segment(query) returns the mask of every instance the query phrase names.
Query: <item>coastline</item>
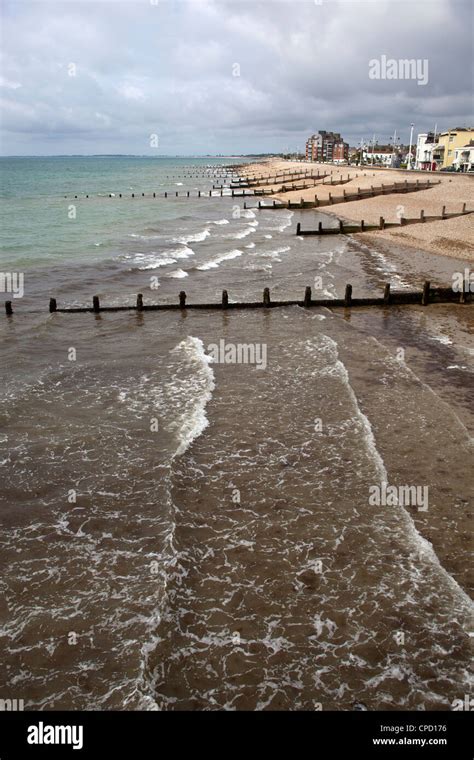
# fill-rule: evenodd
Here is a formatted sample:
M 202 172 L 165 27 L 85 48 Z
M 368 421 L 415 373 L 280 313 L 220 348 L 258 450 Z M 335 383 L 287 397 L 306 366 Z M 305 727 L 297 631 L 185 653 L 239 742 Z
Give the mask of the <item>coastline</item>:
M 474 182 L 472 177 L 462 174 L 424 172 L 349 166 L 338 167 L 334 165 L 269 159 L 268 161 L 248 165 L 246 175 L 260 174 L 267 177 L 282 170 L 311 169 L 329 172 L 334 181 L 342 175 L 345 180 L 349 174 L 350 181 L 342 186 L 348 192 L 358 187 L 365 189 L 373 185 L 390 184 L 395 181 L 416 180 L 425 181 L 429 179 L 440 183 L 428 189 L 406 194 L 397 193 L 338 204 L 334 207 L 325 206 L 317 213 L 330 214 L 348 222 L 358 222 L 362 219 L 368 224 L 378 224 L 380 215 L 388 222 L 397 222 L 400 215 L 410 218 L 419 217 L 422 209 L 427 216 L 439 214 L 444 205 L 448 214 L 459 211 L 466 202 L 466 209 L 474 209 Z M 358 233 L 356 238 L 366 242 L 388 241 L 399 245 L 466 261 L 474 261 L 474 214 L 450 219 L 416 224 L 398 229 L 394 228 L 379 231 Z M 338 194 L 339 185 L 324 185 L 321 180 L 312 188 L 275 193 L 274 198 L 286 201 L 313 200 L 316 193 L 321 200 L 327 200 L 330 192 Z M 275 184 L 267 187 L 276 189 L 282 186 Z

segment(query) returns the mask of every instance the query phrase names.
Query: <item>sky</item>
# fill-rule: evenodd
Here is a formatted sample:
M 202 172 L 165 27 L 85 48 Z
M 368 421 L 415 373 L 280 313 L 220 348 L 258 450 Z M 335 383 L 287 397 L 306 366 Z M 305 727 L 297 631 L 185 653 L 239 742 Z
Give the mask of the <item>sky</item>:
M 303 151 L 307 136 L 321 129 L 339 132 L 351 146 L 363 139 L 387 143 L 395 131 L 407 145 L 412 122 L 416 133 L 473 125 L 472 35 L 474 3 L 468 0 L 219 0 L 1 0 L 0 115 L 0 154 L 7 155 L 121 154 L 156 155 L 234 154 Z M 397 62 L 412 59 L 419 68 L 408 72 Z

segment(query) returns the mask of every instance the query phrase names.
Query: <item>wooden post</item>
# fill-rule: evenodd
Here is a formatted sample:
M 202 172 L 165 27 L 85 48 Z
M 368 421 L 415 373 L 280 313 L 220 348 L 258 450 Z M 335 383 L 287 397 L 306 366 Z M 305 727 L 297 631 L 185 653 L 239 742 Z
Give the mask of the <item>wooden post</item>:
M 462 209 L 463 214 L 466 210 L 466 203 L 463 203 L 462 208 Z
M 424 306 L 428 305 L 429 301 L 430 283 L 430 281 L 425 281 L 423 288 L 421 304 Z
M 56 312 L 57 308 L 57 303 L 55 298 L 50 298 L 49 305 L 49 312 L 52 313 Z
M 379 219 L 379 228 L 380 230 L 384 230 L 385 228 L 385 221 L 383 217 L 381 216 Z
M 319 234 L 322 234 L 322 223 L 323 222 L 319 221 L 318 226 L 318 230 Z
M 164 196 L 166 199 L 168 196 L 168 195 L 167 191 L 165 191 Z
M 263 292 L 263 302 L 264 306 L 269 306 L 270 304 L 270 289 L 267 287 L 266 287 Z
M 365 225 L 364 220 L 361 220 L 360 224 L 361 232 L 363 232 L 365 228 Z
M 404 226 L 406 221 L 404 217 L 402 215 L 400 218 L 400 226 Z
M 306 286 L 305 290 L 304 301 L 304 307 L 308 308 L 309 307 L 311 306 L 311 299 L 312 293 L 311 288 L 310 286 Z
M 228 308 L 228 294 L 227 290 L 223 290 L 222 293 L 222 306 L 224 309 Z
M 298 222 L 297 225 L 296 231 L 296 235 L 300 235 L 301 227 L 301 223 Z
M 136 305 L 137 311 L 142 311 L 143 309 L 143 295 L 141 294 L 137 294 L 137 300 Z
M 329 198 L 328 196 L 329 202 L 329 204 L 332 204 L 332 195 L 333 194 L 329 193 Z
M 425 222 L 425 216 L 423 208 L 420 212 L 420 220 L 422 223 Z
M 442 207 L 442 211 L 441 216 L 443 220 L 445 217 L 446 211 L 446 207 L 444 206 Z
M 344 188 L 343 191 L 343 198 L 345 201 L 346 192 Z
M 13 314 L 12 303 L 11 301 L 6 301 L 5 304 L 5 311 L 7 316 L 11 316 Z
M 386 283 L 384 288 L 384 292 L 383 296 L 384 304 L 388 305 L 390 302 L 390 283 Z
M 189 199 L 190 195 L 190 191 L 187 191 L 187 196 Z
M 339 232 L 342 234 L 344 230 L 343 229 L 343 222 L 340 218 L 339 221 Z
M 345 307 L 350 307 L 352 302 L 352 285 L 350 284 L 346 284 L 344 302 Z
M 100 305 L 99 296 L 93 296 L 93 310 L 95 313 L 99 313 L 100 309 Z
M 180 308 L 185 308 L 186 304 L 186 295 L 185 291 L 180 291 L 179 296 L 179 302 Z

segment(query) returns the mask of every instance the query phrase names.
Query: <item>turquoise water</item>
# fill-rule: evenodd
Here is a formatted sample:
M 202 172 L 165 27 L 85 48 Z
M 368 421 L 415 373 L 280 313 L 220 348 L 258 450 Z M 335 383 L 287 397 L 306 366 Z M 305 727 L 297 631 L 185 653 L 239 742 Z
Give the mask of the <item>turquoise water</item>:
M 180 219 L 182 207 L 157 201 L 152 204 L 137 197 L 135 205 L 130 203 L 131 194 L 173 192 L 184 188 L 176 183 L 185 181 L 182 176 L 190 165 L 205 172 L 206 167 L 222 165 L 222 159 L 208 159 L 129 157 L 21 157 L 0 159 L 0 229 L 0 264 L 3 269 L 39 268 L 66 261 L 102 261 L 109 255 L 114 254 L 121 240 L 128 234 L 138 233 L 145 227 L 163 220 Z M 210 181 L 200 178 L 192 179 L 190 189 L 207 189 Z M 113 193 L 126 195 L 119 204 L 117 199 L 107 197 Z M 236 159 L 227 163 L 239 163 Z

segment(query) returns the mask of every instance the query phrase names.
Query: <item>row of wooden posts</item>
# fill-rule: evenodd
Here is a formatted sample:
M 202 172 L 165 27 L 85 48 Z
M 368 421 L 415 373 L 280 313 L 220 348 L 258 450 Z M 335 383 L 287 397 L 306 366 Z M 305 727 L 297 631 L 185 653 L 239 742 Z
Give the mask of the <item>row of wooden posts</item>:
M 431 281 L 425 281 L 422 291 L 392 291 L 389 282 L 384 287 L 383 297 L 379 298 L 375 297 L 353 298 L 351 284 L 346 284 L 344 299 L 313 299 L 311 286 L 306 286 L 303 300 L 293 300 L 275 301 L 271 300 L 269 287 L 264 288 L 262 302 L 250 302 L 230 303 L 227 290 L 222 290 L 222 298 L 220 303 L 200 304 L 187 304 L 187 297 L 185 291 L 179 292 L 179 302 L 175 304 L 144 304 L 143 294 L 138 294 L 136 304 L 131 306 L 101 306 L 99 296 L 94 296 L 92 300 L 92 307 L 74 307 L 58 308 L 56 298 L 51 298 L 49 302 L 49 313 L 93 313 L 127 311 L 149 311 L 187 309 L 230 309 L 272 307 L 280 307 L 294 305 L 305 307 L 345 307 L 384 306 L 417 304 L 426 306 L 430 303 L 451 303 L 456 302 L 462 304 L 473 303 L 469 282 L 465 282 L 462 292 L 455 292 L 452 287 L 438 288 L 431 288 Z M 7 316 L 13 316 L 12 301 L 5 301 L 5 311 Z
M 398 223 L 395 222 L 389 223 L 381 216 L 378 225 L 373 225 L 367 224 L 362 219 L 358 225 L 348 224 L 344 224 L 340 218 L 337 227 L 329 227 L 323 228 L 321 220 L 318 224 L 318 229 L 312 230 L 301 230 L 301 223 L 297 223 L 296 232 L 296 236 L 326 235 L 335 234 L 346 234 L 379 230 L 407 225 L 444 220 L 474 213 L 473 210 L 466 210 L 466 203 L 463 203 L 462 210 L 459 212 L 446 213 L 446 207 L 443 206 L 440 215 L 434 215 L 426 216 L 424 210 L 420 210 L 420 216 L 415 218 L 409 218 L 401 217 Z
M 308 201 L 302 198 L 295 202 L 278 200 L 279 205 L 288 208 L 313 208 L 328 205 L 333 205 L 343 202 L 348 202 L 366 197 L 373 197 L 395 193 L 407 193 L 431 188 L 434 184 L 429 180 L 423 184 L 418 180 L 413 183 L 403 182 L 390 185 L 382 185 L 378 187 L 362 188 L 358 187 L 356 193 L 348 193 L 343 189 L 343 197 L 333 197 L 330 192 L 327 199 L 320 199 L 315 195 L 315 201 Z M 266 194 L 272 195 L 290 189 L 286 188 L 266 190 L 255 190 L 242 188 L 242 192 L 238 192 L 232 188 L 229 197 L 253 197 Z M 143 192 L 139 194 L 131 193 L 132 198 L 138 197 L 191 197 L 190 190 L 183 193 L 166 191 L 161 196 L 155 192 L 148 196 Z M 195 197 L 216 197 L 213 190 L 205 191 L 198 190 Z M 123 197 L 123 193 L 115 194 L 109 193 L 108 197 Z M 223 197 L 225 188 L 221 188 L 219 196 Z M 87 193 L 84 198 L 90 198 Z M 75 195 L 74 200 L 80 197 Z M 338 182 L 332 184 L 344 184 Z M 258 208 L 262 208 L 259 202 Z

